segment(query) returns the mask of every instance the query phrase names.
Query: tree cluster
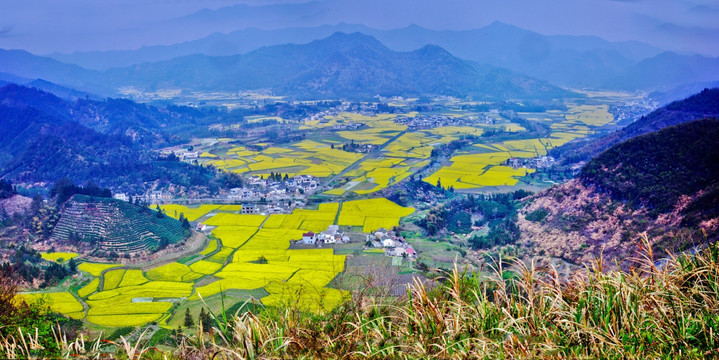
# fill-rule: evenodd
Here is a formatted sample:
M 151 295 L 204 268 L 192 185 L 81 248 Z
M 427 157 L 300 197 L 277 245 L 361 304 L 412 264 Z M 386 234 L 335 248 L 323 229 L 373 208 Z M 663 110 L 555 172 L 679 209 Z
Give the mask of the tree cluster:
M 92 182 L 88 182 L 86 186 L 78 186 L 71 180 L 67 178 L 63 178 L 54 183 L 50 193 L 51 197 L 57 196 L 57 200 L 58 204 L 64 203 L 68 199 L 74 195 L 77 194 L 87 195 L 93 197 L 112 198 L 112 192 L 106 188 L 101 188 Z
M 11 181 L 7 181 L 2 179 L 0 179 L 0 199 L 3 199 L 8 198 L 16 194 L 17 192 Z

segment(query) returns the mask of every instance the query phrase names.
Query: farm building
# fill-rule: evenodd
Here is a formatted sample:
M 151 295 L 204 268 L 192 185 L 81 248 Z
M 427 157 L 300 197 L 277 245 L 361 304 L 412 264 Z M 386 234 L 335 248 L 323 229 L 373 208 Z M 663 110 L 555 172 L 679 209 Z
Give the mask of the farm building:
M 311 232 L 303 233 L 303 237 L 302 242 L 305 244 L 313 245 L 315 244 L 317 239 L 314 232 L 310 231 Z

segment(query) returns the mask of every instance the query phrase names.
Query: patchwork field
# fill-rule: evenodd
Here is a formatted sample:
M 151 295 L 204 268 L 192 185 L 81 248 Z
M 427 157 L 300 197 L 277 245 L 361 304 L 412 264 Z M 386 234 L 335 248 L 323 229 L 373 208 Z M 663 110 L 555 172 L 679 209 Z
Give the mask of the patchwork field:
M 594 129 L 608 124 L 613 121 L 613 116 L 608 111 L 608 105 L 570 105 L 567 112 L 549 111 L 542 113 L 519 113 L 523 118 L 533 121 L 545 123 L 552 129 L 551 136 L 544 138 L 533 138 L 517 140 L 511 140 L 495 143 L 475 143 L 473 149 L 463 154 L 457 154 L 450 159 L 449 163 L 432 174 L 424 178 L 425 182 L 434 185 L 439 184 L 445 188 L 452 187 L 456 189 L 472 189 L 490 186 L 515 186 L 520 178 L 533 172 L 535 170 L 521 167 L 513 168 L 504 165 L 506 161 L 512 158 L 525 159 L 546 156 L 548 150 L 566 143 L 572 140 L 592 133 Z M 436 134 L 448 134 L 455 135 L 459 132 L 465 131 L 473 135 L 469 129 L 461 129 L 449 127 L 432 129 L 428 132 Z
M 535 113 L 516 113 L 524 120 L 545 125 L 545 138 L 523 138 L 525 128 L 514 122 L 525 123 L 495 111 L 476 118 L 477 124 L 411 129 L 394 121 L 397 116 L 412 117 L 418 113 L 370 115 L 344 113 L 304 122 L 298 130 L 310 130 L 302 140 L 285 143 L 242 143 L 227 139 L 216 139 L 213 144 L 201 148 L 200 163 L 238 174 L 265 176 L 274 173 L 291 176 L 306 174 L 326 178 L 342 173 L 341 184 L 332 189 L 322 188 L 323 194 L 337 197 L 337 201 L 320 204 L 316 210 L 296 209 L 290 214 L 254 215 L 240 214 L 242 205 L 161 205 L 161 209 L 170 217 L 199 221 L 212 227 L 212 237 L 206 248 L 182 260 L 144 269 L 125 267 L 119 264 L 81 263 L 78 267 L 88 279 L 75 290 L 42 294 L 22 294 L 29 299 L 45 295 L 54 310 L 102 327 L 133 326 L 156 321 L 162 326 L 177 326 L 179 310 L 190 309 L 194 312 L 204 298 L 217 302 L 221 293 L 237 294 L 265 306 L 293 306 L 312 313 L 331 310 L 351 294 L 328 286 L 345 268 L 345 255 L 338 255 L 331 249 L 297 249 L 290 245 L 308 231 L 321 232 L 333 224 L 358 228 L 367 233 L 398 226 L 402 218 L 413 213 L 413 208 L 400 206 L 384 198 L 343 201 L 339 196 L 369 194 L 394 185 L 429 165 L 433 149 L 459 139 L 470 139 L 470 143 L 457 151 L 423 179 L 427 183 L 460 189 L 474 189 L 491 186 L 511 186 L 535 170 L 511 164 L 511 159 L 530 159 L 547 155 L 548 150 L 579 137 L 586 136 L 614 120 L 607 105 L 589 105 L 581 103 L 566 105 L 566 110 L 551 110 Z M 70 253 L 42 253 L 43 258 L 56 262 L 66 261 L 78 254 Z M 342 145 L 376 145 L 369 154 L 342 150 Z M 251 117 L 248 122 L 276 121 L 289 127 L 294 123 L 279 118 Z M 447 248 L 437 248 L 434 261 L 443 262 Z M 441 110 L 440 115 L 456 117 L 462 113 Z M 381 257 L 382 249 L 373 252 Z M 486 137 L 494 132 L 501 136 Z
M 512 157 L 506 152 L 493 152 L 491 153 L 481 153 L 455 156 L 451 158 L 451 165 L 443 167 L 432 175 L 425 178 L 424 181 L 434 185 L 439 184 L 445 188 L 451 186 L 457 189 L 475 188 L 485 186 L 509 186 L 517 184 L 518 178 L 534 171 L 533 169 L 520 168 L 516 169 L 509 167 L 500 165 Z
M 413 212 L 412 208 L 402 207 L 384 198 L 318 204 L 317 209 L 296 209 L 292 214 L 244 215 L 224 211 L 238 211 L 240 207 L 224 207 L 209 205 L 193 208 L 174 206 L 166 208 L 198 218 L 214 213 L 206 222 L 217 226 L 212 234 L 220 240 L 212 240 L 194 261 L 187 264 L 173 262 L 146 270 L 127 268 L 117 264 L 81 263 L 78 268 L 93 278 L 74 293 L 24 294 L 27 299 L 46 296 L 53 310 L 102 327 L 134 326 L 156 321 L 164 326 L 166 320 L 174 317 L 173 303 L 198 304 L 199 299 L 210 298 L 222 292 L 237 291 L 263 295 L 259 301 L 265 306 L 295 306 L 310 312 L 328 311 L 340 304 L 349 294 L 344 291 L 326 287 L 337 275 L 344 271 L 346 255 L 336 255 L 332 249 L 289 249 L 291 240 L 300 240 L 305 231 L 324 231 L 338 219 L 340 225 L 361 226 L 367 231 L 396 226 L 401 218 Z M 82 301 L 88 306 L 85 312 Z

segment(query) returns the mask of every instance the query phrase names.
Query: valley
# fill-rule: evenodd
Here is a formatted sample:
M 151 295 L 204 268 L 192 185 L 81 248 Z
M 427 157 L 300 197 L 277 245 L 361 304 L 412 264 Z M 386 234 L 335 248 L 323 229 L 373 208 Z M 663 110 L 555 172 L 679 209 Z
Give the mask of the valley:
M 558 172 L 549 151 L 575 139 L 600 136 L 618 127 L 612 109 L 642 100 L 629 94 L 590 94 L 543 104 L 469 102 L 448 98 L 437 98 L 421 103 L 416 99 L 393 98 L 384 103 L 354 103 L 335 101 L 335 105 L 299 120 L 270 114 L 246 117 L 240 122 L 209 123 L 206 131 L 221 131 L 223 137 L 195 137 L 185 144 L 157 149 L 162 156 L 172 156 L 188 165 L 236 175 L 238 187 L 218 189 L 214 194 L 198 197 L 182 187 L 154 183 L 143 192 L 115 192 L 115 200 L 94 199 L 77 194 L 60 207 L 59 218 L 43 247 L 40 242 L 34 247 L 53 251 L 42 256 L 50 261 L 67 262 L 73 254 L 80 275 L 42 292 L 24 295 L 29 300 L 46 293 L 54 310 L 85 322 L 92 331 L 115 327 L 139 326 L 152 322 L 169 329 L 183 324 L 184 311 L 196 319 L 208 303 L 214 312 L 220 302 L 230 308 L 289 306 L 311 312 L 329 312 L 348 298 L 365 279 L 361 274 L 371 268 L 384 274 L 376 291 L 393 292 L 409 279 L 401 274 L 423 275 L 427 266 L 449 269 L 457 262 L 467 269 L 480 269 L 485 261 L 474 255 L 471 239 L 488 234 L 490 226 L 481 224 L 481 211 L 461 220 L 455 232 L 426 235 L 414 223 L 438 205 L 468 194 L 481 197 L 494 193 L 544 189 L 578 171 L 575 166 Z M 160 240 L 143 221 L 168 221 L 177 220 Z M 309 232 L 321 237 L 334 226 L 341 240 L 303 240 Z M 118 207 L 137 215 L 131 224 L 124 225 L 113 213 Z M 397 188 L 424 193 L 423 199 L 397 199 Z M 189 234 L 194 238 L 208 236 L 204 246 L 182 245 Z M 229 109 L 247 107 L 246 98 L 234 105 L 224 104 Z M 386 197 L 405 203 L 408 207 L 398 205 Z
M 510 359 L 702 359 L 719 357 L 719 62 L 715 23 L 719 8 L 708 2 L 661 4 L 621 1 L 488 2 L 461 0 L 449 2 L 257 1 L 242 0 L 163 2 L 122 1 L 55 3 L 37 0 L 37 8 L 7 3 L 0 12 L 0 268 L 0 358 L 25 359 Z

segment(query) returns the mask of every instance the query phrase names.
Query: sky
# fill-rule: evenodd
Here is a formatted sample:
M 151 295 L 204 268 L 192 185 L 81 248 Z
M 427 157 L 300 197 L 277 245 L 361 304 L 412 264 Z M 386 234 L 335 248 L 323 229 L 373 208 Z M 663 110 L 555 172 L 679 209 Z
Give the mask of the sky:
M 311 2 L 291 0 L 1 0 L 0 5 L 0 48 L 26 50 L 36 54 L 59 52 L 136 49 L 142 46 L 171 44 L 201 38 L 215 32 L 225 32 L 252 27 L 268 29 L 287 27 L 306 27 L 345 22 L 383 29 L 400 28 L 412 24 L 438 30 L 460 30 L 475 29 L 499 21 L 548 35 L 594 35 L 613 41 L 638 40 L 669 50 L 719 56 L 719 1 L 715 0 L 360 0 L 320 0 Z M 238 15 L 228 18 L 233 12 L 226 10 L 238 5 L 247 5 L 253 8 L 242 7 Z

